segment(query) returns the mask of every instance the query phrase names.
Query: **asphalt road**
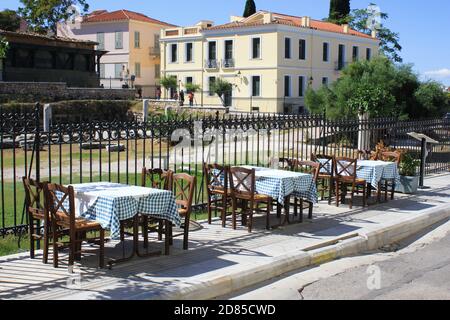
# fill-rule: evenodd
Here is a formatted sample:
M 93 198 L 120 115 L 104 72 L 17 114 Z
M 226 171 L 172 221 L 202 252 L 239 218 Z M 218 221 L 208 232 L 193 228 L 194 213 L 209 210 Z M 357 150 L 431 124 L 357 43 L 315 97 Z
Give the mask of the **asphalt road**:
M 383 299 L 450 299 L 450 235 L 446 235 L 443 239 L 425 246 L 414 252 L 399 255 L 385 261 L 377 262 L 368 266 L 363 266 L 348 270 L 345 272 L 317 282 L 303 288 L 300 293 L 302 299 L 316 299 L 320 300 L 327 299 L 362 299 L 366 300 Z
M 421 300 L 432 299 L 450 299 L 450 220 L 439 225 L 431 227 L 423 232 L 390 247 L 358 256 L 345 258 L 314 267 L 295 271 L 283 276 L 222 298 L 226 299 L 295 300 L 340 300 L 361 299 L 365 300 L 388 299 L 417 299 Z

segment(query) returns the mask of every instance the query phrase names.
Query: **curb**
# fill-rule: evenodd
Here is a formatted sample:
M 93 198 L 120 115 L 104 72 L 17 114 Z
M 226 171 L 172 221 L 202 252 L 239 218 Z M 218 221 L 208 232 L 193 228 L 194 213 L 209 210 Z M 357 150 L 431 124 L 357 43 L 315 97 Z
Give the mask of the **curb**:
M 142 294 L 132 297 L 132 299 L 179 300 L 205 300 L 223 296 L 242 289 L 302 268 L 326 263 L 337 259 L 354 255 L 359 253 L 373 250 L 409 237 L 430 226 L 450 217 L 450 204 L 438 209 L 429 209 L 419 216 L 393 225 L 364 233 L 358 233 L 351 237 L 345 236 L 335 239 L 331 245 L 307 251 L 294 252 L 277 257 L 268 262 L 246 270 L 229 274 L 209 280 L 199 282 L 171 293 L 151 294 Z

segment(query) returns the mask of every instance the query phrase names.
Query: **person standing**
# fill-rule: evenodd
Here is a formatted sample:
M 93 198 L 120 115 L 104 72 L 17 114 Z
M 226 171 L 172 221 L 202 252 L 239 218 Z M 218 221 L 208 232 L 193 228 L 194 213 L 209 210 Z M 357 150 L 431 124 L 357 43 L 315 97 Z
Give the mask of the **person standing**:
M 191 90 L 188 95 L 189 103 L 189 104 L 192 108 L 193 105 L 194 99 L 194 94 Z
M 159 100 L 161 99 L 161 91 L 160 87 L 157 87 L 156 92 L 156 99 Z
M 180 90 L 179 94 L 180 106 L 184 106 L 185 99 L 185 95 L 183 90 Z

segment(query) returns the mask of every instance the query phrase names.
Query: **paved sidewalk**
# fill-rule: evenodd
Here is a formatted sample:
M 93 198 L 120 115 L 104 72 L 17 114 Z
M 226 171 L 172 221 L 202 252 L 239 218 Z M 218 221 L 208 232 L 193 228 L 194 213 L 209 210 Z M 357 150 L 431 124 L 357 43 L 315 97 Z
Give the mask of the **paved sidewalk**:
M 374 205 L 364 210 L 355 206 L 351 212 L 345 204 L 338 208 L 321 203 L 315 208 L 315 217 L 313 221 L 269 231 L 264 230 L 264 217 L 257 218 L 256 229 L 251 235 L 243 226 L 234 231 L 229 227 L 222 229 L 218 220 L 211 225 L 203 224 L 201 229 L 190 234 L 190 251 L 181 251 L 181 239 L 176 239 L 172 256 L 164 256 L 148 259 L 138 259 L 110 270 L 97 270 L 93 267 L 96 262 L 96 257 L 87 257 L 83 261 L 79 276 L 68 276 L 66 268 L 53 269 L 51 265 L 43 265 L 39 259 L 31 260 L 26 253 L 0 258 L 0 299 L 203 299 L 214 298 L 308 265 L 325 262 L 338 257 L 354 254 L 370 248 L 379 246 L 409 235 L 450 215 L 450 175 L 442 175 L 427 179 L 425 184 L 432 187 L 413 196 L 398 195 L 396 200 L 384 204 Z M 109 243 L 106 254 L 111 256 L 121 254 L 121 244 Z M 162 247 L 159 242 L 153 246 Z

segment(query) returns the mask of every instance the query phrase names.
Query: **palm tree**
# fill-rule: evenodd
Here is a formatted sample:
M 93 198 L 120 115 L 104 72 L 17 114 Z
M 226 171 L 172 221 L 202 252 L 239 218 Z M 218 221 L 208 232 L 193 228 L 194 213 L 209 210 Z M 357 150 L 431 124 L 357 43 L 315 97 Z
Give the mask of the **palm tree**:
M 177 87 L 177 78 L 173 76 L 165 76 L 160 79 L 160 83 L 162 87 L 166 90 L 166 95 L 167 97 L 167 92 L 172 89 L 176 89 Z
M 223 107 L 227 107 L 226 105 L 225 96 L 227 93 L 231 93 L 233 86 L 231 83 L 221 78 L 217 78 L 214 82 L 211 87 L 212 92 L 218 95 L 222 103 Z

